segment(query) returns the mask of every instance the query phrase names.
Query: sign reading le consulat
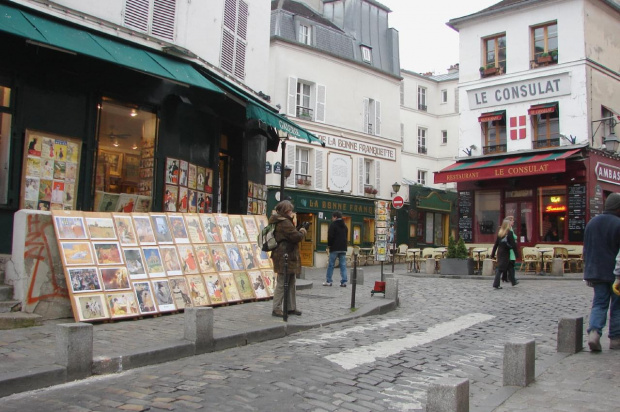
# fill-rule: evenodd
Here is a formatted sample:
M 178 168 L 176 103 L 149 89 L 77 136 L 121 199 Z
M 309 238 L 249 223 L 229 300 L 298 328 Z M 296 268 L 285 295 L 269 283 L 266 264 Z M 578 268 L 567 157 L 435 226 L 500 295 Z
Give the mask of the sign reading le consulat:
M 505 83 L 467 91 L 470 108 L 474 109 L 508 104 L 521 102 L 551 98 L 564 95 L 569 95 L 571 92 L 569 72 L 561 74 L 528 79 L 515 82 Z

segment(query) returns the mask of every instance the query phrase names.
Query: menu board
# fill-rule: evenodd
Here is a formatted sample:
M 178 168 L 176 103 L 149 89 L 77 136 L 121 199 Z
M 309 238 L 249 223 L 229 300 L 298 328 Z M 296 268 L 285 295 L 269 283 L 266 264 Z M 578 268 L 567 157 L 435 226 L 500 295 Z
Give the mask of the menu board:
M 389 201 L 379 200 L 375 202 L 375 252 L 376 260 L 382 262 L 387 261 L 389 228 Z
M 461 191 L 459 194 L 458 202 L 459 224 L 459 237 L 464 240 L 464 242 L 473 242 L 473 191 Z
M 585 228 L 586 208 L 587 203 L 586 199 L 586 188 L 585 184 L 575 184 L 569 186 L 568 191 L 568 237 L 570 242 L 582 242 Z

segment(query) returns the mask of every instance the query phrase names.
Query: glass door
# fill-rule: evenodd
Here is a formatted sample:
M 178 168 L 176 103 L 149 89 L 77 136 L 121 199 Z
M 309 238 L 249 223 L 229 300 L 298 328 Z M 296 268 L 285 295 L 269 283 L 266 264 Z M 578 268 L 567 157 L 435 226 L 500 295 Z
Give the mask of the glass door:
M 512 216 L 514 217 L 515 221 L 513 228 L 518 240 L 517 240 L 519 244 L 525 243 L 529 243 L 532 241 L 533 227 L 533 202 L 529 201 L 523 201 L 521 202 L 507 202 L 505 205 L 505 217 Z

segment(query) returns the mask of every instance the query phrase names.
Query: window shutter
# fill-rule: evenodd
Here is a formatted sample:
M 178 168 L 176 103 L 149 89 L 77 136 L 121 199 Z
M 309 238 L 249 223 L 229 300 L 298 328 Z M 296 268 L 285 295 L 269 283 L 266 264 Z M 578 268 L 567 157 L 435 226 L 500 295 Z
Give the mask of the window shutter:
M 225 0 L 224 9 L 224 26 L 233 32 L 235 32 L 236 12 L 237 14 L 236 0 Z
M 236 39 L 235 59 L 234 72 L 235 76 L 243 80 L 245 76 L 245 60 L 246 44 L 242 40 Z
M 380 165 L 381 165 L 379 161 L 375 160 L 377 161 L 374 161 L 375 169 L 375 188 L 378 192 L 380 195 L 381 189 L 380 185 L 381 179 L 381 175 L 380 171 L 381 169 Z
M 381 105 L 379 101 L 375 101 L 375 125 L 374 127 L 375 135 L 380 136 L 381 134 Z
M 287 108 L 286 112 L 287 116 L 296 117 L 296 103 L 297 81 L 297 77 L 288 77 L 288 93 Z
M 148 25 L 150 5 L 150 0 L 126 0 L 124 16 L 124 25 L 143 32 L 148 32 Z
M 296 182 L 295 175 L 295 163 L 296 145 L 290 143 L 289 141 L 286 146 L 286 165 L 289 165 L 292 169 L 291 174 L 287 180 L 286 178 L 286 186 L 290 186 L 294 187 Z M 284 164 L 282 167 L 282 172 L 284 173 Z
M 316 189 L 323 189 L 323 166 L 324 152 L 318 149 L 314 151 L 315 155 L 315 170 L 314 185 Z
M 229 73 L 233 73 L 234 57 L 234 44 L 235 40 L 234 35 L 227 31 L 228 30 L 223 30 L 222 43 L 221 54 L 221 58 L 220 65 L 223 70 Z
M 175 16 L 175 12 L 176 4 L 175 0 L 155 0 L 153 11 L 153 18 L 151 32 L 154 35 L 169 40 L 174 40 Z
M 364 159 L 365 158 L 362 157 L 358 158 L 358 194 L 363 196 L 364 192 Z
M 320 122 L 325 122 L 325 118 L 326 112 L 325 114 L 326 91 L 326 86 L 318 84 L 317 83 L 316 90 L 317 88 L 316 104 L 315 117 L 315 121 Z
M 237 28 L 236 32 L 239 37 L 244 40 L 247 40 L 248 11 L 249 9 L 247 2 L 241 1 L 239 3 L 239 7 L 237 21 Z
M 364 133 L 368 133 L 369 113 L 369 99 L 365 98 L 363 102 L 363 129 Z

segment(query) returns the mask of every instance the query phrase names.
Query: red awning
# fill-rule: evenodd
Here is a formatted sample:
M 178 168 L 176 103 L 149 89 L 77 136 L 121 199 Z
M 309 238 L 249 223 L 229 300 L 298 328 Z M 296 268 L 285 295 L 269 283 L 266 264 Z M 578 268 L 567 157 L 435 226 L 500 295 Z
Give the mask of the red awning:
M 549 104 L 544 104 L 532 106 L 530 108 L 528 111 L 528 115 L 537 115 L 542 114 L 553 113 L 556 111 L 557 107 L 557 103 L 553 103 Z
M 582 149 L 573 149 L 573 150 L 549 152 L 540 154 L 531 154 L 517 156 L 495 157 L 489 160 L 477 160 L 458 162 L 451 165 L 434 174 L 434 183 L 441 183 L 471 181 L 504 178 L 554 173 L 560 173 L 565 171 L 565 159 L 581 150 Z
M 478 121 L 482 123 L 483 122 L 502 120 L 506 112 L 502 111 L 495 111 L 497 112 L 483 113 L 478 119 Z

